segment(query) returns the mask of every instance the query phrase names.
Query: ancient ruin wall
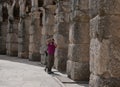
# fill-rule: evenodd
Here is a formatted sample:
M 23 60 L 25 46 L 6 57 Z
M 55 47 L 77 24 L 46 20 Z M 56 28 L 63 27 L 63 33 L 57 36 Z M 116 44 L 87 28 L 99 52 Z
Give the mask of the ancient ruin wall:
M 90 44 L 90 73 L 91 71 L 90 80 L 90 87 L 119 87 L 120 79 L 120 49 L 120 34 L 119 30 L 120 26 L 120 1 L 118 0 L 89 0 L 90 2 L 90 14 L 91 18 L 90 23 L 90 39 L 91 37 Z
M 67 62 L 67 72 L 68 76 L 74 80 L 85 81 L 89 80 L 89 46 L 90 42 L 89 37 L 89 1 L 87 0 L 70 0 L 71 5 L 69 6 L 71 6 L 71 10 L 70 15 L 71 23 L 69 33 L 69 40 L 70 42 L 68 52 L 68 58 L 69 58 Z

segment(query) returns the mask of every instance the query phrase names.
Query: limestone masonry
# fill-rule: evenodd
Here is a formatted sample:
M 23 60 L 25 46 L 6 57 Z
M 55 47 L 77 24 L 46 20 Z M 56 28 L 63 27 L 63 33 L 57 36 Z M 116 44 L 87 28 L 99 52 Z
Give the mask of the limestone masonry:
M 76 81 L 89 81 L 89 87 L 120 87 L 120 0 L 0 0 L 0 54 L 5 54 L 11 56 L 15 56 L 21 58 L 26 58 L 32 61 L 39 61 L 43 64 L 45 64 L 45 59 L 46 57 L 45 52 L 47 48 L 46 43 L 46 39 L 52 36 L 54 39 L 57 46 L 55 53 L 55 61 L 54 66 L 58 71 L 67 73 L 68 77 Z

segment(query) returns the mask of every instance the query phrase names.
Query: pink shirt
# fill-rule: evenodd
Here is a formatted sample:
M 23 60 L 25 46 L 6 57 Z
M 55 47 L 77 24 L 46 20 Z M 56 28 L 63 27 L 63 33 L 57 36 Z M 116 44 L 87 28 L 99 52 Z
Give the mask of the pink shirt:
M 48 54 L 54 55 L 55 51 L 55 47 L 56 48 L 53 42 L 51 45 L 49 42 L 48 47 Z

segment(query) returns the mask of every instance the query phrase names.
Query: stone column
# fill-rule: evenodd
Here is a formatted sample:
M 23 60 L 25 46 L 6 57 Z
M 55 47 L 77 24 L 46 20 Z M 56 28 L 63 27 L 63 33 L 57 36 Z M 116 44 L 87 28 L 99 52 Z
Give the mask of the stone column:
M 52 1 L 54 0 L 44 0 L 44 6 L 41 10 L 43 11 L 43 19 L 42 23 L 43 21 L 42 25 L 43 23 L 42 31 L 41 46 L 41 51 L 40 49 L 41 55 L 41 63 L 45 64 L 45 60 L 46 56 L 45 55 L 45 51 L 47 50 L 46 41 L 47 37 L 48 39 L 48 34 L 50 36 L 51 35 L 52 36 L 54 32 L 54 27 L 55 21 L 54 14 L 56 7 L 56 6 L 51 4 L 53 4 Z
M 91 36 L 90 45 L 90 71 L 91 73 L 89 87 L 119 87 L 120 85 L 120 49 L 120 32 L 119 30 L 120 26 L 119 22 L 120 24 L 120 1 L 118 0 L 89 0 L 90 2 L 91 18 L 90 23 L 90 38 Z
M 41 42 L 40 44 L 41 40 L 41 29 L 42 29 L 40 25 L 40 12 L 35 11 L 35 12 L 32 13 L 31 18 L 31 26 L 29 30 L 29 37 L 30 35 L 29 40 L 29 60 L 36 61 L 40 61 L 40 50 Z
M 88 0 L 71 0 L 71 12 L 70 14 L 71 22 L 69 34 L 69 40 L 70 42 L 68 52 L 68 56 L 69 60 L 67 62 L 67 71 L 68 77 L 69 77 L 74 80 L 83 81 L 88 81 L 89 79 L 89 46 L 90 42 L 89 37 L 89 13 L 88 9 L 89 5 Z
M 3 3 L 1 1 L 0 4 L 1 2 L 0 7 L 0 54 L 6 54 L 6 41 L 7 31 L 8 27 L 6 26 L 8 23 L 7 19 L 6 22 L 3 17 L 5 16 L 3 15 L 8 13 L 6 12 L 5 11 L 5 10 L 3 6 Z
M 1 33 L 0 40 L 1 38 L 0 43 L 0 54 L 6 54 L 6 40 L 7 38 L 6 39 L 7 33 L 8 32 L 6 32 L 8 28 L 8 26 L 6 26 L 8 23 L 8 21 L 4 21 L 4 23 L 2 20 L 1 25 Z
M 43 17 L 42 18 L 43 28 L 42 26 L 42 31 L 41 44 L 40 50 L 41 56 L 41 63 L 44 64 L 46 63 L 46 56 L 45 52 L 47 49 L 46 41 L 47 37 L 47 33 L 46 28 L 47 27 L 46 24 L 46 12 L 44 8 L 42 10 Z
M 68 0 L 64 1 L 59 0 L 57 3 L 57 7 L 58 5 L 56 12 L 56 25 L 54 33 L 55 42 L 57 45 L 56 51 L 55 54 L 55 68 L 62 72 L 65 72 L 66 70 L 66 66 L 67 62 L 66 64 L 68 57 L 67 58 L 68 53 L 68 49 L 69 37 L 69 2 Z
M 27 20 L 26 16 L 25 9 L 26 0 L 19 0 L 20 12 L 20 17 L 19 26 L 18 30 L 19 28 L 18 33 L 18 57 L 23 58 L 28 58 L 28 51 L 29 53 L 28 47 L 29 43 L 27 43 L 28 41 L 26 40 L 30 38 L 26 37 L 28 36 L 28 33 L 27 35 L 29 27 L 26 27 L 26 18 Z M 27 26 L 29 24 L 28 20 L 27 22 Z
M 13 56 L 17 56 L 18 52 L 18 40 L 17 31 L 15 31 L 19 28 L 17 28 L 18 24 L 17 26 L 17 21 L 14 20 L 13 14 L 14 8 L 16 1 L 14 0 L 12 4 L 8 3 L 7 2 L 8 16 L 8 24 L 7 37 L 6 45 L 7 55 Z
M 2 23 L 3 19 L 2 12 L 2 3 L 0 1 L 0 54 L 4 53 L 3 52 L 3 44 L 2 31 Z

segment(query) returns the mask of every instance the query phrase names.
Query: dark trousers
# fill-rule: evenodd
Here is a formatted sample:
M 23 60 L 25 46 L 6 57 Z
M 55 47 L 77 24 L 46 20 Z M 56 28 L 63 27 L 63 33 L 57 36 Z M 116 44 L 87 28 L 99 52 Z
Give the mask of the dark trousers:
M 54 55 L 48 54 L 47 62 L 47 66 L 46 66 L 48 70 L 48 72 L 51 71 L 52 68 L 54 64 Z

